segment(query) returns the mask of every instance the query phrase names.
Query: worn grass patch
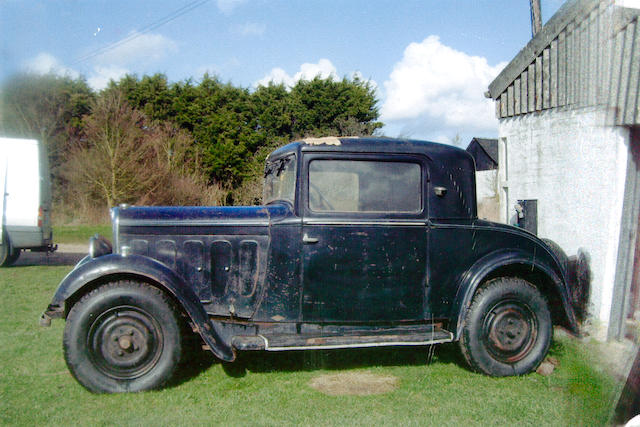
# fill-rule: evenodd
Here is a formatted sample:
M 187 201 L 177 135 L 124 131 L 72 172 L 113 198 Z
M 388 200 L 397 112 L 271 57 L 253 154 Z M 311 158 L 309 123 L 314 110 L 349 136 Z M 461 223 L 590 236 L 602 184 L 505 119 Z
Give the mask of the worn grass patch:
M 313 378 L 309 383 L 310 387 L 323 393 L 332 396 L 347 395 L 355 395 L 362 396 L 376 394 L 382 394 L 390 392 L 397 388 L 399 381 L 397 377 L 389 375 L 375 374 L 367 371 L 346 372 L 333 374 L 326 374 Z
M 64 362 L 61 343 L 64 321 L 54 320 L 51 328 L 39 328 L 37 319 L 49 302 L 57 284 L 72 267 L 68 266 L 32 266 L 0 269 L 0 425 L 370 425 L 602 425 L 607 423 L 620 385 L 595 366 L 592 357 L 581 342 L 566 338 L 556 339 L 551 354 L 561 362 L 549 378 L 535 374 L 512 378 L 492 378 L 471 372 L 465 367 L 456 345 L 437 345 L 432 358 L 424 347 L 271 353 L 257 352 L 241 354 L 238 365 L 230 372 L 206 352 L 195 352 L 179 371 L 179 375 L 171 386 L 159 391 L 125 395 L 94 395 L 83 389 L 70 375 Z M 319 376 L 353 374 L 397 378 L 394 389 L 382 394 L 355 395 L 351 394 L 329 395 L 311 388 L 310 383 Z

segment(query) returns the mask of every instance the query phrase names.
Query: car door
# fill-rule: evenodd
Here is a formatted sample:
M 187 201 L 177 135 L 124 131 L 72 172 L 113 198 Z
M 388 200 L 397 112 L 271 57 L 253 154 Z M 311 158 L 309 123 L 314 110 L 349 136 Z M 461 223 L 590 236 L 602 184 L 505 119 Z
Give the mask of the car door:
M 374 322 L 424 319 L 425 291 L 427 284 L 427 232 L 424 201 L 424 188 L 427 178 L 426 164 L 417 156 L 322 154 L 305 155 L 303 166 L 303 278 L 302 316 L 304 321 L 351 322 Z

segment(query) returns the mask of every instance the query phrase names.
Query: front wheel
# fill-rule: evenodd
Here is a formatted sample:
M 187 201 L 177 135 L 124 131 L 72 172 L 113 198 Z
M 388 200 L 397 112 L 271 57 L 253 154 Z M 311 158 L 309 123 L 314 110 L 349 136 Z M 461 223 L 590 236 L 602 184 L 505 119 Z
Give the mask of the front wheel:
M 520 278 L 502 277 L 490 281 L 477 292 L 465 317 L 460 344 L 463 355 L 471 367 L 475 370 L 493 376 L 523 375 L 536 369 L 547 354 L 550 345 L 552 333 L 552 320 L 546 300 L 532 284 Z
M 63 340 L 65 359 L 72 374 L 86 389 L 98 393 L 135 392 L 158 388 L 166 384 L 173 374 L 180 360 L 182 349 L 182 337 L 179 319 L 173 302 L 161 291 L 144 283 L 129 281 L 107 283 L 88 293 L 75 304 L 68 315 Z

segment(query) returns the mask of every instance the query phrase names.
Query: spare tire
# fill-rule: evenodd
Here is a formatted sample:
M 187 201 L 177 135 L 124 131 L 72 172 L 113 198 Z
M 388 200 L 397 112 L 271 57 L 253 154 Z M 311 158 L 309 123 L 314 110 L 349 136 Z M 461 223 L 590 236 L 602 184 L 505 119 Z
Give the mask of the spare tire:
M 591 285 L 592 275 L 590 267 L 590 256 L 582 247 L 577 251 L 577 255 L 570 258 L 569 271 L 569 282 L 571 303 L 574 309 L 577 318 L 579 322 L 583 322 L 589 316 L 589 303 L 591 291 Z
M 564 274 L 567 275 L 569 271 L 569 258 L 561 247 L 557 243 L 550 239 L 546 238 L 542 238 L 542 240 L 556 257 L 563 270 Z

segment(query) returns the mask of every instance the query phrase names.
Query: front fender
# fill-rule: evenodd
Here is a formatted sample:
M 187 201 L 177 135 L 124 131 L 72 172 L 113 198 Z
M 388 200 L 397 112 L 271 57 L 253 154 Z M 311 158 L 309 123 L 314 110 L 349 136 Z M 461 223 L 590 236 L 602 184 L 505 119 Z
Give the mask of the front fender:
M 452 307 L 451 326 L 456 332 L 456 340 L 461 336 L 464 318 L 476 291 L 487 276 L 501 268 L 511 266 L 523 266 L 532 272 L 539 272 L 545 275 L 553 285 L 554 290 L 559 297 L 569 328 L 577 334 L 578 328 L 573 308 L 570 303 L 568 289 L 561 267 L 544 251 L 537 257 L 528 252 L 510 249 L 505 249 L 492 252 L 477 260 L 467 272 L 463 275 L 458 284 L 458 290 Z
M 156 285 L 174 297 L 180 304 L 196 326 L 199 333 L 215 355 L 223 361 L 232 361 L 236 358 L 234 351 L 224 338 L 223 334 L 215 322 L 210 322 L 209 317 L 196 294 L 184 280 L 163 264 L 150 258 L 139 255 L 133 255 L 123 256 L 119 254 L 110 254 L 93 259 L 86 257 L 62 280 L 55 293 L 49 308 L 45 313 L 53 317 L 61 317 L 63 308 L 68 300 L 78 293 L 97 282 L 109 281 L 111 277 L 133 276 L 152 281 Z

